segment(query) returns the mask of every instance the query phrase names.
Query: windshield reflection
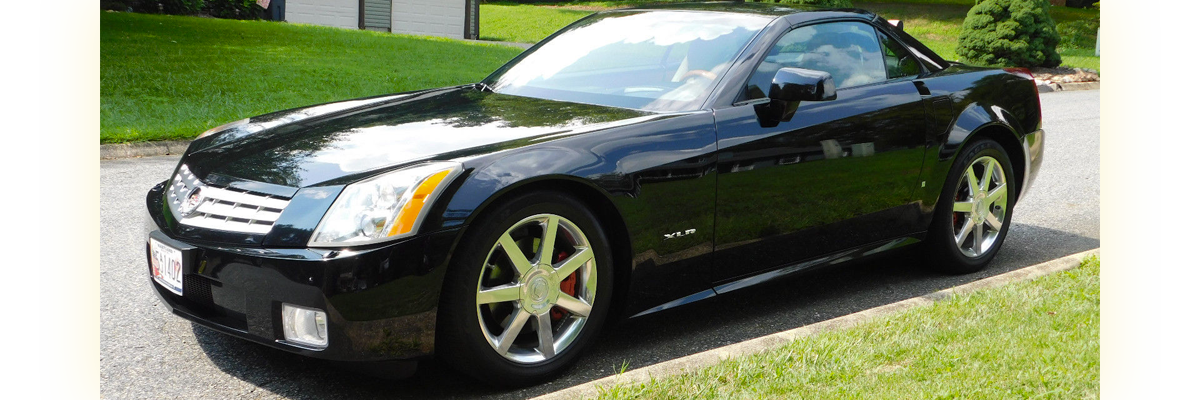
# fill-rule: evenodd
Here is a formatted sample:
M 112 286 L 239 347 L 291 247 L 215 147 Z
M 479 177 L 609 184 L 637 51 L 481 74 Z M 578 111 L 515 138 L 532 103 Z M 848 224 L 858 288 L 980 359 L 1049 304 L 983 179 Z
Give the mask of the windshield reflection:
M 619 11 L 594 15 L 577 23 L 494 74 L 488 83 L 496 92 L 515 95 L 655 111 L 684 111 L 698 109 L 711 91 L 719 77 L 726 72 L 735 56 L 771 18 L 757 15 L 684 11 Z

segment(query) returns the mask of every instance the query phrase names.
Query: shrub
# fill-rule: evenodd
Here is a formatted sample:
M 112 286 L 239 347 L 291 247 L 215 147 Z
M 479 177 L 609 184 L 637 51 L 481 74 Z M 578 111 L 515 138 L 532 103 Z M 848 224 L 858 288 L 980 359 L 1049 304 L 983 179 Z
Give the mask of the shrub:
M 1054 67 L 1061 64 L 1061 58 L 1056 50 L 1060 37 L 1048 12 L 1049 4 L 1046 0 L 981 0 L 969 10 L 964 22 L 956 52 L 969 63 L 989 65 L 1029 67 Z
M 175 15 L 194 15 L 198 13 L 205 7 L 205 0 L 160 0 L 158 1 L 142 1 L 143 6 L 152 5 L 155 3 L 161 4 L 163 13 Z
M 850 0 L 767 0 L 762 2 L 778 3 L 804 5 L 816 7 L 829 8 L 854 8 Z
M 137 0 L 100 0 L 100 9 L 105 10 L 126 11 L 135 9 L 135 6 L 141 6 Z
M 160 13 L 178 15 L 195 15 L 201 11 L 205 5 L 205 0 L 101 0 L 100 4 L 101 10 L 132 11 L 142 13 Z
M 208 3 L 206 8 L 210 15 L 218 18 L 235 19 L 258 19 L 262 16 L 264 9 L 259 6 L 255 0 L 207 0 Z

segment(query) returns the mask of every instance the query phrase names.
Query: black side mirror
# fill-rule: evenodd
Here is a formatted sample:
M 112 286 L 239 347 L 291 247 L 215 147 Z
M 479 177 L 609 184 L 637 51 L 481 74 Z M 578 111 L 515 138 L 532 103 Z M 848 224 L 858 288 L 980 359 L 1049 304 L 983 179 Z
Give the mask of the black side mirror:
M 801 101 L 827 101 L 836 99 L 836 89 L 830 74 L 826 72 L 799 68 L 781 68 L 776 74 L 773 79 L 768 97 L 770 101 L 755 106 L 761 124 L 765 127 L 777 126 L 779 122 L 790 121 Z

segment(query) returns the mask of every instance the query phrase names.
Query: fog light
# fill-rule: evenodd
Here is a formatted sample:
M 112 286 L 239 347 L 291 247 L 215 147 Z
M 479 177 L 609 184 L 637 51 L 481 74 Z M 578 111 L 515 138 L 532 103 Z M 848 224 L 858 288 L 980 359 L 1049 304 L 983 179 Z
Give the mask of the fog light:
M 322 311 L 284 303 L 282 307 L 282 319 L 285 341 L 306 346 L 321 348 L 327 347 L 328 342 L 326 313 Z

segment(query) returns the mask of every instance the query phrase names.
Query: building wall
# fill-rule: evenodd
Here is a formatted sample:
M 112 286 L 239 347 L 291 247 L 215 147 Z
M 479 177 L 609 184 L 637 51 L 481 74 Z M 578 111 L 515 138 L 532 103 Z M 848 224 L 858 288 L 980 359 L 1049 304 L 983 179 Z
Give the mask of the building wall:
M 392 32 L 395 33 L 463 38 L 465 27 L 466 0 L 394 0 L 392 7 Z M 289 13 L 291 4 L 289 0 Z
M 301 23 L 344 28 L 359 29 L 359 0 L 286 0 L 285 20 L 291 23 Z M 463 7 L 460 3 L 459 8 Z

